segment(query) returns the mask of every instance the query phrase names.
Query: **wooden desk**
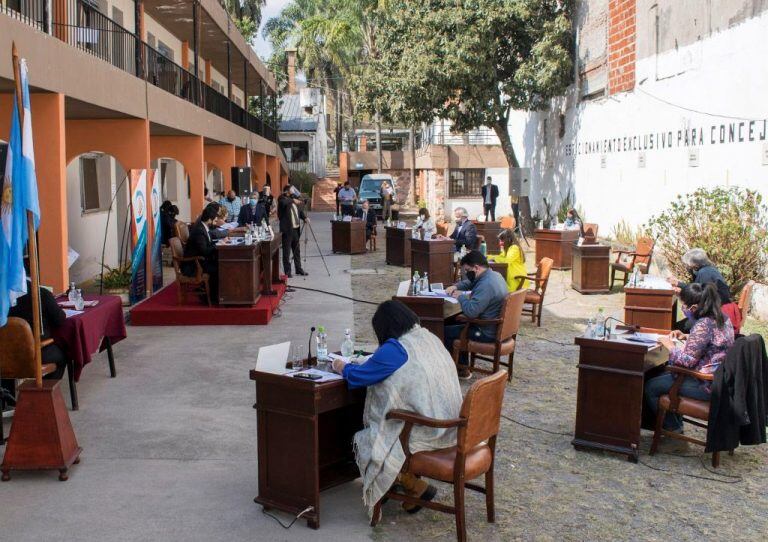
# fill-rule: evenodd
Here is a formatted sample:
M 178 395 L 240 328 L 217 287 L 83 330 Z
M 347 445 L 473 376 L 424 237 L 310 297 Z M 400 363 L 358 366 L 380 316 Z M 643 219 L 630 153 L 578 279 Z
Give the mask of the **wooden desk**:
M 331 221 L 332 227 L 332 253 L 355 254 L 364 253 L 366 250 L 366 238 L 365 225 L 362 221 L 354 220 L 350 222 L 340 221 Z
M 417 270 L 422 277 L 427 271 L 430 283 L 442 283 L 446 286 L 453 284 L 454 270 L 454 263 L 455 245 L 453 240 L 427 240 L 411 239 L 411 276 Z
M 499 253 L 499 243 L 498 236 L 501 231 L 501 222 L 489 222 L 473 221 L 476 226 L 478 235 L 484 236 L 488 254 L 495 254 Z
M 272 508 L 296 515 L 312 505 L 313 510 L 303 516 L 311 528 L 318 529 L 320 525 L 320 492 L 359 477 L 359 471 L 354 458 L 352 443 L 353 435 L 363 427 L 362 418 L 366 389 L 349 390 L 345 381 L 341 380 L 319 384 L 305 380 L 251 370 L 249 378 L 255 382 L 256 392 L 258 465 L 258 494 L 254 501 L 267 509 Z
M 386 264 L 407 267 L 411 265 L 411 250 L 412 228 L 401 229 L 396 227 L 386 227 Z
M 640 434 L 641 426 L 652 427 L 653 421 L 650 415 L 643 424 L 643 393 L 645 380 L 662 372 L 669 353 L 659 345 L 649 348 L 642 344 L 616 340 L 602 340 L 577 337 L 574 342 L 580 347 L 578 370 L 578 384 L 575 429 L 572 445 L 577 449 L 590 448 L 626 454 L 630 460 L 637 462 L 639 456 Z
M 393 296 L 393 299 L 402 302 L 414 311 L 420 319 L 420 325 L 433 333 L 442 341 L 444 340 L 444 327 L 452 318 L 461 313 L 461 306 L 457 303 L 451 303 L 446 301 L 441 298 L 416 296 Z
M 259 243 L 259 248 L 261 256 L 262 282 L 262 289 L 261 293 L 265 295 L 275 295 L 276 291 L 272 287 L 273 284 L 282 283 L 280 276 L 280 255 L 279 253 L 282 240 L 282 233 L 276 230 L 273 238 L 269 241 L 263 241 Z
M 572 266 L 572 249 L 580 234 L 579 230 L 564 230 L 536 229 L 534 235 L 535 243 L 536 265 L 544 256 L 553 259 L 553 269 L 570 269 Z
M 624 320 L 628 324 L 657 329 L 672 330 L 676 321 L 677 309 L 677 299 L 673 289 L 653 289 L 625 287 L 625 299 Z
M 243 244 L 233 245 L 217 245 L 219 278 L 219 303 L 223 305 L 255 305 L 260 295 L 260 278 L 262 257 L 259 243 L 255 243 L 249 246 Z
M 580 246 L 576 243 L 572 248 L 572 288 L 582 294 L 609 293 L 610 246 L 598 244 L 584 244 Z

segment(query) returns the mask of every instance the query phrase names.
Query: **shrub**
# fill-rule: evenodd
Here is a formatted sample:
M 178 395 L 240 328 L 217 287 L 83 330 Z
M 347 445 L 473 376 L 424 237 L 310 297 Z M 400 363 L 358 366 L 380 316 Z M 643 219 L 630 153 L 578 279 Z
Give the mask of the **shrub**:
M 290 174 L 290 183 L 294 186 L 301 192 L 306 194 L 310 194 L 313 186 L 317 182 L 317 177 L 311 173 L 300 171 L 292 171 Z
M 638 237 L 642 236 L 644 230 L 640 227 L 634 228 L 626 221 L 622 219 L 619 223 L 614 226 L 612 232 L 617 243 L 623 246 L 628 247 L 635 245 Z
M 570 188 L 565 197 L 561 201 L 557 213 L 558 222 L 562 224 L 566 219 L 568 211 L 573 207 L 573 203 Z
M 115 268 L 109 266 L 104 263 L 104 272 L 101 281 L 104 288 L 108 290 L 117 290 L 126 289 L 130 286 L 132 271 L 131 262 L 126 262 Z
M 718 268 L 731 288 L 733 296 L 737 294 L 748 280 L 764 280 L 768 266 L 768 234 L 765 229 L 768 218 L 768 208 L 763 204 L 761 195 L 755 191 L 736 187 L 717 187 L 712 189 L 700 188 L 690 194 L 678 197 L 667 210 L 651 218 L 647 225 L 648 232 L 656 239 L 656 246 L 668 263 L 673 273 L 684 280 L 689 275 L 680 257 L 688 250 L 697 247 L 704 249 L 712 261 Z

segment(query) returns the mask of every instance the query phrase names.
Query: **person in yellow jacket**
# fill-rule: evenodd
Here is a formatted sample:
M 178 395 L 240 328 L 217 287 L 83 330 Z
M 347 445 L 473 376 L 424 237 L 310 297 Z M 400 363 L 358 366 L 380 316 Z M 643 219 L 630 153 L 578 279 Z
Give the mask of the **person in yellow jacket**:
M 516 291 L 516 290 L 529 287 L 529 280 L 517 278 L 528 274 L 525 264 L 525 255 L 520 241 L 512 229 L 505 229 L 498 236 L 502 254 L 488 257 L 489 261 L 507 264 L 506 282 L 509 291 Z M 519 285 L 523 282 L 522 286 Z

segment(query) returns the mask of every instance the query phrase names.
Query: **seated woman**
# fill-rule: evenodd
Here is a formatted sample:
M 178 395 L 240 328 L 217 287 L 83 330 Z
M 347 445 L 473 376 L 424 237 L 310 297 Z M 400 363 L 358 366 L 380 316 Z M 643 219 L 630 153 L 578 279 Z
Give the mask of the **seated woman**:
M 683 287 L 680 293 L 684 313 L 689 314 L 695 321 L 689 336 L 677 330 L 672 332 L 669 337 L 662 337 L 659 342 L 670 351 L 669 364 L 683 367 L 705 373 L 714 373 L 725 358 L 728 350 L 734 344 L 734 331 L 731 323 L 722 312 L 720 301 L 716 287 L 711 283 L 704 285 L 693 283 Z M 647 406 L 655 416 L 658 410 L 658 401 L 661 396 L 668 393 L 675 379 L 673 373 L 666 373 L 647 381 L 644 392 Z M 686 377 L 679 390 L 680 395 L 706 401 L 710 400 L 710 388 L 703 382 L 691 377 Z M 678 415 L 669 413 L 664 419 L 664 428 L 670 431 L 683 432 L 682 417 Z M 685 339 L 684 346 L 675 346 L 673 339 Z
M 170 201 L 166 200 L 161 206 L 160 212 L 161 232 L 161 241 L 163 245 L 168 246 L 170 238 L 175 237 L 175 226 L 179 212 L 178 206 L 172 204 Z
M 431 239 L 433 235 L 437 234 L 436 226 L 434 221 L 431 217 L 428 208 L 419 208 L 418 217 L 414 226 L 415 229 L 422 229 L 424 233 L 423 239 Z
M 704 285 L 710 283 L 714 284 L 719 296 L 723 313 L 729 318 L 736 334 L 740 333 L 741 323 L 741 313 L 737 304 L 732 301 L 730 289 L 721 273 L 713 264 L 704 250 L 700 248 L 694 248 L 689 250 L 682 256 L 682 260 L 693 278 L 692 282 Z M 676 328 L 682 331 L 689 331 L 694 323 L 689 317 L 677 323 Z M 679 290 L 685 287 L 686 283 L 671 275 L 666 279 L 673 287 Z
M 504 229 L 498 236 L 501 250 L 501 254 L 496 256 L 489 256 L 488 260 L 494 262 L 507 264 L 506 280 L 509 291 L 514 291 L 528 287 L 530 282 L 526 279 L 520 279 L 515 277 L 527 275 L 527 270 L 525 264 L 525 254 L 519 239 L 511 229 Z
M 565 230 L 572 230 L 581 229 L 582 225 L 582 221 L 576 209 L 572 208 L 567 211 L 566 218 L 564 224 Z
M 389 300 L 379 305 L 372 319 L 372 324 L 380 346 L 366 362 L 360 365 L 347 364 L 338 360 L 333 362 L 333 369 L 344 376 L 350 388 L 367 387 L 364 417 L 365 428 L 355 434 L 354 443 L 357 463 L 363 479 L 363 499 L 371 514 L 374 506 L 396 481 L 412 496 L 430 500 L 436 495 L 435 488 L 412 475 L 401 473 L 405 458 L 399 439 L 403 423 L 399 421 L 386 421 L 385 416 L 390 410 L 403 409 L 429 417 L 441 419 L 457 418 L 460 413 L 462 398 L 453 360 L 438 337 L 420 326 L 416 314 L 399 301 Z M 455 446 L 456 433 L 454 429 L 437 429 L 414 426 L 410 439 L 411 453 Z M 416 513 L 421 507 L 404 505 L 405 510 Z

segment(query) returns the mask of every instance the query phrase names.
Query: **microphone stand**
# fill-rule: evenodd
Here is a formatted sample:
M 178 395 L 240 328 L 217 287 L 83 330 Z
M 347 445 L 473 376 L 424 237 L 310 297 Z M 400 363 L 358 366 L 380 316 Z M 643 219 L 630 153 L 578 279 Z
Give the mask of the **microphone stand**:
M 316 330 L 317 329 L 313 326 L 312 325 L 310 332 L 308 344 L 307 359 L 307 366 L 310 366 L 312 357 L 311 353 L 312 349 L 311 348 L 311 344 L 312 338 Z
M 629 324 L 623 321 L 613 317 L 607 317 L 604 324 L 608 324 L 608 320 L 616 322 L 624 326 L 629 330 L 631 330 L 635 332 L 639 330 L 642 326 Z M 604 325 L 603 336 L 603 340 L 610 337 L 609 329 L 610 329 L 608 325 Z

